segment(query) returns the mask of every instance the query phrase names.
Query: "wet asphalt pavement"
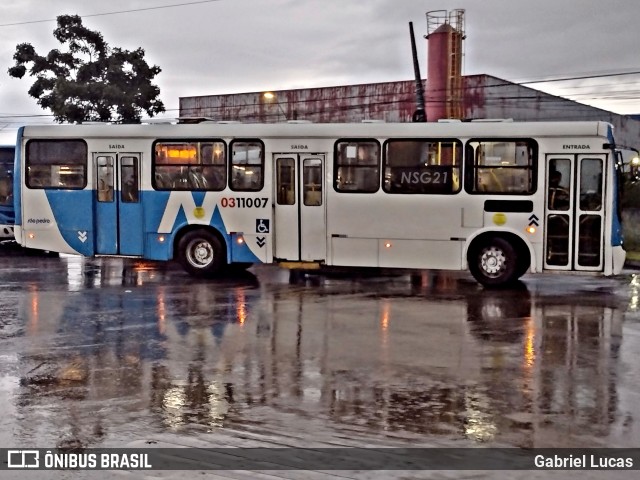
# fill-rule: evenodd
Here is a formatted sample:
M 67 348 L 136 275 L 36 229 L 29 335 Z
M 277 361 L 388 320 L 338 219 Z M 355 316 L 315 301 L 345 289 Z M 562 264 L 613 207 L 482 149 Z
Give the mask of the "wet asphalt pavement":
M 261 266 L 231 278 L 211 280 L 191 279 L 176 265 L 109 258 L 43 257 L 10 252 L 0 256 L 0 443 L 9 448 L 125 447 L 145 444 L 216 447 L 237 446 L 351 446 L 639 447 L 640 443 L 640 272 L 628 271 L 614 278 L 555 275 L 525 277 L 519 288 L 503 291 L 484 291 L 466 273 L 423 273 L 335 272 L 330 275 L 299 276 L 273 266 Z M 436 475 L 432 472 L 401 478 L 486 478 L 467 474 Z M 285 478 L 330 478 L 305 476 L 280 472 Z M 614 471 L 609 478 L 633 478 Z M 579 478 L 604 478 L 583 473 Z

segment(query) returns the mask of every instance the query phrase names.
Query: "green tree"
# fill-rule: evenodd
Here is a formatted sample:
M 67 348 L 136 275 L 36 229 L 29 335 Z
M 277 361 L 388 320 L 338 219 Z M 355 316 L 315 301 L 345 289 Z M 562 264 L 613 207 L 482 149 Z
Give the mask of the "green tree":
M 162 70 L 157 66 L 150 67 L 144 59 L 145 51 L 141 48 L 131 51 L 109 47 L 102 35 L 83 26 L 81 17 L 76 15 L 57 16 L 57 27 L 52 34 L 60 43 L 67 46 L 67 53 L 54 48 L 45 57 L 38 54 L 30 43 L 18 44 L 14 55 L 15 65 L 8 69 L 9 76 L 22 79 L 27 72 L 36 79 L 28 92 L 42 108 L 49 109 L 57 122 L 114 121 L 125 123 L 139 123 L 144 111 L 150 117 L 165 111 L 164 103 L 157 98 L 161 90 L 151 81 Z

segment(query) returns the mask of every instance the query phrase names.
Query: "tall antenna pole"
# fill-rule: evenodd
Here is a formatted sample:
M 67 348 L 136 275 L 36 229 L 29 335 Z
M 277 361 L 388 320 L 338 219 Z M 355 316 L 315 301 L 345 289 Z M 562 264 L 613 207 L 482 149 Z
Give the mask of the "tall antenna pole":
M 416 92 L 416 109 L 411 120 L 414 122 L 426 122 L 427 120 L 425 106 L 424 89 L 420 72 L 413 26 L 413 22 L 409 22 L 410 33 L 415 80 Z

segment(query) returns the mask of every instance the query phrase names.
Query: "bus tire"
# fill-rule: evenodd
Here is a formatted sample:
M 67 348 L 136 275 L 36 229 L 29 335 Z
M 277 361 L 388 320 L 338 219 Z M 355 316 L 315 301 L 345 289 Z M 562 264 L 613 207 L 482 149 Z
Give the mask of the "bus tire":
M 220 272 L 226 266 L 226 251 L 222 243 L 217 236 L 206 230 L 195 230 L 187 233 L 180 239 L 178 246 L 178 259 L 183 268 L 192 276 L 201 277 L 207 277 L 212 276 Z
M 474 246 L 468 257 L 469 270 L 475 279 L 481 284 L 486 287 L 500 287 L 507 286 L 513 283 L 518 279 L 521 268 L 518 259 L 517 251 L 510 242 L 500 237 L 491 237 Z

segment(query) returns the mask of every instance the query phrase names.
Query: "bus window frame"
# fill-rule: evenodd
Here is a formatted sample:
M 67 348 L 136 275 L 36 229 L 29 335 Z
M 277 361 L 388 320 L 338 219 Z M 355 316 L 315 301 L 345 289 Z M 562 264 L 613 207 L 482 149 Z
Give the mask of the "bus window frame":
M 88 184 L 88 160 L 89 152 L 88 145 L 85 139 L 81 138 L 50 138 L 46 139 L 34 138 L 28 140 L 25 145 L 25 151 L 24 158 L 25 165 L 24 184 L 28 189 L 39 190 L 47 189 L 48 190 L 84 190 Z M 45 163 L 35 164 L 30 162 L 30 145 L 37 143 L 67 143 L 70 142 L 77 142 L 83 145 L 85 151 L 82 163 Z M 81 173 L 83 181 L 79 186 L 73 186 L 34 185 L 30 184 L 31 176 L 29 169 L 30 166 L 44 166 L 46 165 L 59 167 L 67 166 L 81 167 L 82 171 Z
M 229 154 L 227 158 L 227 165 L 228 169 L 227 178 L 228 186 L 231 191 L 238 192 L 259 192 L 264 189 L 265 181 L 265 171 L 266 167 L 265 162 L 265 144 L 260 138 L 235 138 L 229 142 L 228 150 Z M 260 167 L 260 177 L 257 188 L 239 188 L 234 185 L 233 169 L 235 165 L 249 165 L 252 167 Z M 260 164 L 249 164 L 247 159 L 247 164 L 235 164 L 233 160 L 233 146 L 240 143 L 256 143 L 260 145 Z
M 15 156 L 15 147 L 11 146 L 0 146 L 0 184 L 0 207 L 13 207 L 13 191 L 14 173 L 13 175 Z M 3 193 L 7 195 L 1 195 Z
M 489 195 L 512 196 L 532 196 L 537 192 L 538 186 L 538 178 L 540 161 L 539 156 L 539 146 L 537 141 L 531 137 L 474 137 L 468 139 L 465 144 L 464 174 L 464 186 L 465 192 L 471 195 Z M 532 148 L 531 163 L 529 166 L 511 165 L 500 166 L 482 165 L 480 166 L 476 165 L 476 152 L 471 144 L 474 142 L 481 143 L 511 143 L 526 142 Z M 476 181 L 477 177 L 476 172 L 479 168 L 490 169 L 502 168 L 503 169 L 521 169 L 528 168 L 531 172 L 531 187 L 529 191 L 497 191 L 493 190 L 481 191 L 477 190 Z
M 381 189 L 382 153 L 382 146 L 379 140 L 375 138 L 354 138 L 346 137 L 337 139 L 334 144 L 333 167 L 333 188 L 336 193 L 359 194 L 372 194 L 377 192 Z M 338 172 L 341 167 L 355 167 L 356 169 L 373 168 L 374 164 L 355 165 L 339 164 L 339 145 L 343 143 L 371 143 L 377 145 L 377 156 L 375 166 L 377 170 L 376 181 L 376 189 L 341 189 L 338 183 Z
M 385 186 L 386 183 L 383 179 L 382 188 L 384 192 L 390 195 L 457 195 L 462 189 L 463 171 L 465 146 L 463 141 L 456 137 L 435 137 L 431 138 L 419 137 L 414 137 L 410 138 L 389 138 L 385 140 L 382 149 L 382 175 L 386 177 L 386 168 L 392 168 L 388 162 L 388 145 L 395 142 L 400 143 L 407 142 L 440 143 L 455 144 L 458 150 L 457 159 L 460 162 L 456 164 L 436 166 L 440 169 L 446 169 L 450 171 L 451 176 L 453 177 L 453 171 L 457 169 L 458 179 L 458 184 L 457 189 L 452 189 L 449 191 L 392 191 Z M 425 165 L 426 170 L 437 165 Z M 417 169 L 418 166 L 406 168 Z M 453 187 L 453 178 L 451 178 L 451 184 Z M 402 168 L 397 166 L 394 168 Z
M 197 138 L 177 138 L 157 138 L 152 142 L 151 151 L 152 162 L 151 181 L 152 188 L 157 191 L 210 191 L 217 192 L 224 191 L 228 185 L 228 178 L 227 174 L 228 166 L 228 149 L 227 142 L 220 138 L 199 137 Z M 168 187 L 159 186 L 157 180 L 157 168 L 167 167 L 172 168 L 178 167 L 190 169 L 196 167 L 204 168 L 214 166 L 224 172 L 225 178 L 222 184 L 222 188 L 205 187 L 191 188 L 177 188 L 173 185 Z M 224 149 L 224 164 L 214 164 L 192 163 L 185 162 L 179 163 L 161 163 L 157 161 L 156 146 L 159 144 L 178 144 L 199 146 L 200 149 L 202 144 L 206 144 L 221 143 Z M 204 173 L 201 172 L 205 179 Z

